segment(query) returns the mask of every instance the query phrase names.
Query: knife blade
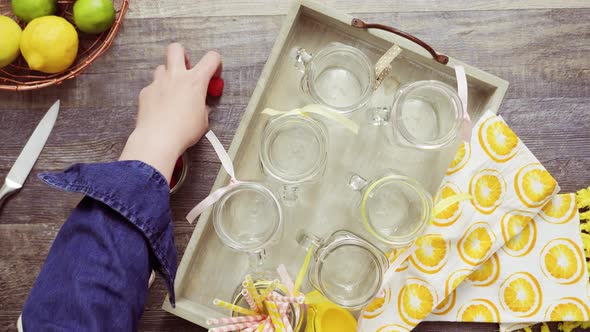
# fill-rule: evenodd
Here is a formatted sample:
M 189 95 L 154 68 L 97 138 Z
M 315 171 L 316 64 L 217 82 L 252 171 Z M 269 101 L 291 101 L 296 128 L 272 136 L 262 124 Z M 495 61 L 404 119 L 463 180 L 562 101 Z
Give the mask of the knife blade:
M 0 191 L 0 204 L 3 197 L 21 188 L 38 158 L 53 128 L 59 113 L 60 103 L 58 99 L 50 108 L 37 126 L 13 165 L 6 177 L 5 183 Z

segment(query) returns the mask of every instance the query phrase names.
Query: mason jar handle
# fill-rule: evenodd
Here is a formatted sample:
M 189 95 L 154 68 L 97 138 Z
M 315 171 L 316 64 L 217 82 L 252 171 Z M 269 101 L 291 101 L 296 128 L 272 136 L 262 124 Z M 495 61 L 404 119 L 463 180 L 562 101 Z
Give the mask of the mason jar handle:
M 294 47 L 291 52 L 293 57 L 295 67 L 299 70 L 302 74 L 305 73 L 305 66 L 310 62 L 312 58 L 312 54 L 308 53 L 304 48 L 300 47 Z
M 380 24 L 368 24 L 357 18 L 355 18 L 350 22 L 353 27 L 365 29 L 378 29 L 390 32 L 405 38 L 419 45 L 428 51 L 436 61 L 442 64 L 446 65 L 449 60 L 448 56 L 442 54 L 438 54 L 433 48 L 426 43 L 420 39 L 410 34 L 392 27 Z
M 348 186 L 354 190 L 360 192 L 368 183 L 368 181 L 360 175 L 356 173 L 353 173 L 349 174 L 348 182 Z
M 314 247 L 317 248 L 319 247 L 321 243 L 321 239 L 315 235 L 311 233 L 309 233 L 303 230 L 298 230 L 296 236 L 296 240 L 299 245 L 306 250 L 309 250 L 310 247 Z

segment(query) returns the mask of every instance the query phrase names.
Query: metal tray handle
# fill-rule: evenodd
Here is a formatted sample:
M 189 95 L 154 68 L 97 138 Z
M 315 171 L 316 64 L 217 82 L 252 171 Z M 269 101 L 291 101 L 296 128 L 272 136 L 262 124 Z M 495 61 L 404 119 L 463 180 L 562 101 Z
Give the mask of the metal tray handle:
M 351 23 L 353 27 L 365 29 L 378 29 L 390 32 L 405 38 L 419 45 L 428 51 L 436 61 L 442 64 L 447 64 L 449 60 L 448 56 L 442 54 L 438 54 L 433 48 L 423 41 L 416 37 L 410 34 L 392 27 L 380 24 L 368 24 L 357 18 L 354 18 Z

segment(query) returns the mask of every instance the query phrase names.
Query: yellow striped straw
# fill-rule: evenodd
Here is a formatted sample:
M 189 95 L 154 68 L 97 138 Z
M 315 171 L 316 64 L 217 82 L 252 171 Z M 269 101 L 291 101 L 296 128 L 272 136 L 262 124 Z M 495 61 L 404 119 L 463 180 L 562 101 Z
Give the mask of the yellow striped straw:
M 266 324 L 265 325 L 266 321 L 262 321 L 264 322 L 260 324 L 256 330 L 256 332 L 262 332 Z
M 258 315 L 255 311 L 238 306 L 224 301 L 219 299 L 214 299 L 213 303 L 216 307 L 217 306 L 232 310 L 234 312 L 246 315 Z
M 266 306 L 267 310 L 275 329 L 275 332 L 286 332 L 286 329 L 283 322 L 277 306 L 274 302 L 266 301 L 264 303 Z
M 266 299 L 278 286 L 280 282 L 279 280 L 275 279 L 270 284 L 261 294 L 260 296 L 262 300 L 266 300 Z
M 244 282 L 243 283 L 244 288 L 246 288 L 254 301 L 259 312 L 264 312 L 264 307 L 262 299 L 259 294 L 255 286 L 254 285 L 253 281 L 249 275 L 247 275 Z

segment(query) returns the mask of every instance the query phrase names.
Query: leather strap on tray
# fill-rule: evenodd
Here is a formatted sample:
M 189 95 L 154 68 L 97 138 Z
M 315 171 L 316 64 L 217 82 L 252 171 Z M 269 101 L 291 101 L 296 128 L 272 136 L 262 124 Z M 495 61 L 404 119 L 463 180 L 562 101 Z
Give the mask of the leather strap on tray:
M 405 38 L 419 45 L 428 51 L 436 61 L 442 64 L 447 64 L 449 60 L 447 56 L 442 54 L 438 54 L 433 48 L 423 41 L 416 37 L 410 34 L 392 27 L 380 24 L 368 24 L 357 18 L 354 18 L 351 23 L 353 27 L 365 29 L 378 29 L 390 32 Z

